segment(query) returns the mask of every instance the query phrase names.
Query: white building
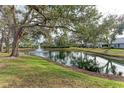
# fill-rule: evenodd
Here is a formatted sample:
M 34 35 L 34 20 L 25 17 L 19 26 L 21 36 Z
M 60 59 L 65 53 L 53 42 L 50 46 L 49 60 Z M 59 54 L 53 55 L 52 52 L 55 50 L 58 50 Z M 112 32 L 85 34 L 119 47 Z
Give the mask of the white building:
M 124 38 L 118 38 L 114 41 L 113 41 L 111 46 L 115 48 L 124 48 Z
M 116 38 L 116 40 L 112 42 L 111 47 L 116 48 L 124 48 L 124 38 Z M 108 45 L 106 43 L 102 42 L 98 42 L 97 45 L 97 47 L 101 48 L 104 47 L 108 47 Z

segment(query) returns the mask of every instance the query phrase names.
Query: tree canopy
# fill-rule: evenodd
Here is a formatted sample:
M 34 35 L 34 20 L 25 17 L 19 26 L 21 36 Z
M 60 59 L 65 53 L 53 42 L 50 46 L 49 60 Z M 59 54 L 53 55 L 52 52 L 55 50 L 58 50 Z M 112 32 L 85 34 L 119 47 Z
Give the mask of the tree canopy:
M 121 32 L 122 32 L 123 26 L 123 20 L 120 20 L 124 17 L 118 17 L 115 15 L 108 15 L 108 16 L 104 18 L 101 12 L 98 11 L 95 5 L 60 5 L 62 6 L 54 5 L 55 6 L 49 5 L 29 5 L 21 6 L 8 5 L 4 6 L 0 6 L 0 32 L 1 36 L 0 41 L 0 51 L 3 52 L 3 47 L 7 48 L 6 49 L 6 52 L 9 52 L 10 47 L 12 47 L 11 55 L 9 56 L 18 56 L 18 49 L 21 44 L 28 43 L 28 42 L 33 43 L 43 35 L 45 39 L 48 43 L 49 44 L 53 42 L 59 45 L 60 46 L 65 46 L 69 44 L 72 42 L 76 44 L 79 43 L 83 44 L 83 46 L 87 46 L 88 43 L 92 43 L 93 47 L 96 47 L 97 43 L 101 41 L 103 41 L 109 44 L 117 37 L 115 36 Z M 51 33 L 55 33 L 58 31 L 64 33 L 60 35 L 57 39 L 53 38 Z M 31 44 L 28 45 L 31 46 Z M 68 34 L 71 33 L 70 35 Z

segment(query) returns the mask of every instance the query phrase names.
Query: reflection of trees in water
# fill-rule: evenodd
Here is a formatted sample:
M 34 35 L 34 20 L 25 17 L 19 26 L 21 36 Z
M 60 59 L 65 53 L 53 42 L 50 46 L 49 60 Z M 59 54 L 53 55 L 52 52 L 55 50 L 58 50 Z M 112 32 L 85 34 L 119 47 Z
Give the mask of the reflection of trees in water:
M 54 52 L 56 51 L 51 52 L 53 51 L 49 51 L 49 58 L 55 61 L 59 62 L 63 64 L 66 64 L 68 60 L 67 59 L 69 58 L 70 52 L 58 51 Z
M 98 72 L 99 73 L 103 72 L 107 74 L 109 73 L 113 73 L 115 76 L 117 74 L 116 70 L 116 66 L 112 64 L 112 62 L 113 61 L 109 60 L 108 61 L 104 66 L 100 67 L 100 64 L 97 62 L 96 57 L 97 56 L 93 56 L 92 55 L 93 59 L 89 59 L 87 54 L 83 54 L 83 56 L 81 55 L 77 58 L 73 56 L 72 59 L 73 57 L 72 63 L 79 68 L 94 72 Z
M 77 63 L 77 67 L 83 69 L 94 72 L 99 72 L 97 73 L 105 72 L 106 74 L 111 73 L 115 74 L 114 75 L 118 74 L 116 72 L 116 66 L 112 64 L 112 62 L 113 61 L 109 60 L 108 61 L 104 66 L 100 67 L 100 64 L 97 62 L 96 57 L 97 56 L 93 56 L 92 55 L 93 59 L 89 59 L 87 54 L 84 54 L 83 61 L 82 59 L 81 61 L 82 57 L 81 55 L 79 59 L 78 57 L 78 60 L 72 60 Z
M 77 63 L 77 67 L 83 69 L 94 72 L 100 72 L 99 65 L 96 60 L 96 57 L 93 58 L 95 59 L 88 59 L 87 53 L 86 55 L 85 53 L 83 58 L 82 55 L 76 60 L 74 60 L 72 61 Z
M 112 64 L 112 61 L 111 60 L 107 60 L 109 61 L 101 68 L 104 69 L 106 74 L 111 73 L 115 74 L 114 75 L 118 74 L 116 72 L 116 66 Z
M 83 69 L 90 71 L 99 73 L 103 72 L 107 74 L 112 73 L 115 75 L 117 74 L 116 71 L 116 66 L 112 64 L 112 62 L 113 61 L 109 60 L 108 61 L 104 66 L 100 67 L 100 65 L 96 59 L 96 56 L 92 56 L 93 59 L 90 59 L 88 55 L 85 53 L 86 54 L 79 52 L 73 52 L 57 51 L 55 52 L 49 51 L 49 58 L 57 62 L 59 62 L 63 64 L 67 64 L 67 62 L 70 62 L 71 66 L 73 66 Z

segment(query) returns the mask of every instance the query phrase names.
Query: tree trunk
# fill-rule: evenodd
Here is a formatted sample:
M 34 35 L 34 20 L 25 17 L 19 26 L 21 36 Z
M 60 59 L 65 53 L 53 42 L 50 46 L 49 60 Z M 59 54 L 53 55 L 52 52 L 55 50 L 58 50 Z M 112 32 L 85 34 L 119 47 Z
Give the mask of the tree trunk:
M 87 49 L 88 45 L 87 47 L 87 42 L 84 42 L 84 47 L 86 47 Z
M 93 44 L 93 48 L 96 48 L 96 41 L 94 39 Z
M 3 37 L 4 34 L 2 30 L 2 37 L 0 41 L 0 52 L 3 52 L 3 45 L 4 35 Z
M 0 52 L 3 52 L 3 36 L 0 41 Z
M 10 56 L 14 56 L 15 57 L 19 56 L 19 54 L 18 49 L 20 40 L 22 33 L 22 28 L 19 28 L 17 32 L 16 34 L 15 32 L 14 39 L 12 45 L 12 51 Z
M 10 56 L 14 56 L 15 57 L 19 56 L 18 49 L 19 41 L 18 43 L 19 40 L 18 39 L 14 39 L 12 46 L 12 52 Z
M 9 32 L 4 36 L 6 36 L 5 41 L 6 49 L 5 53 L 9 53 L 10 47 L 10 43 L 9 45 L 10 39 L 9 41 L 10 35 L 11 30 L 9 28 Z
M 108 41 L 108 48 L 111 48 L 111 45 Z
M 9 53 L 10 46 L 9 43 L 9 38 L 6 38 L 5 41 L 6 49 L 5 53 Z

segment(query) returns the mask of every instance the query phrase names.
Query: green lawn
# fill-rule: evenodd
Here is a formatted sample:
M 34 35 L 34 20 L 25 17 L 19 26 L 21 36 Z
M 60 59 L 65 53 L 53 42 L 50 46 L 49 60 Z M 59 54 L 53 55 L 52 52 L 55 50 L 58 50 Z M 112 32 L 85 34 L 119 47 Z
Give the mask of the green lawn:
M 25 56 L 27 55 L 16 58 L 12 58 L 0 56 L 0 87 L 124 87 L 124 83 L 122 82 L 121 82 L 110 80 L 100 78 L 91 76 L 81 73 L 75 72 L 67 68 L 62 67 L 54 64 L 45 60 L 42 59 L 38 57 L 30 56 Z M 5 56 L 8 54 L 0 54 Z

